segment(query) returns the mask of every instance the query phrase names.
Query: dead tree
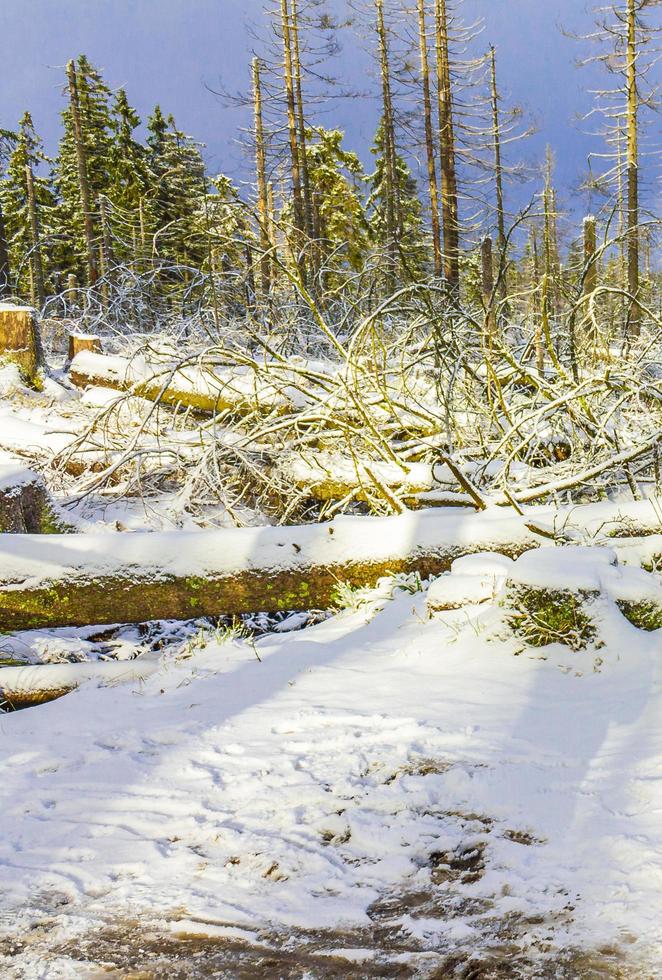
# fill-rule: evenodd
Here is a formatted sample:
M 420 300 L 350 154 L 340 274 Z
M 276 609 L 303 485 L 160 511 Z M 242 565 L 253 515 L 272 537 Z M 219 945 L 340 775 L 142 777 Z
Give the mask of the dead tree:
M 418 24 L 424 116 L 428 187 L 430 201 L 431 223 L 433 250 L 434 272 L 436 277 L 441 277 L 443 270 L 443 260 L 439 214 L 439 197 L 434 132 L 432 120 L 432 101 L 425 10 L 425 0 L 417 0 L 418 6 Z

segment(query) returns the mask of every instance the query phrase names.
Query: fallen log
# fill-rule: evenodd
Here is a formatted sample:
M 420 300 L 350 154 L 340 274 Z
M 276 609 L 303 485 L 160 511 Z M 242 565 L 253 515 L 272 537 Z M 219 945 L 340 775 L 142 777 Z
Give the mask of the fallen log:
M 13 710 L 45 703 L 67 694 L 84 683 L 94 681 L 100 684 L 123 683 L 146 679 L 159 668 L 159 658 L 137 658 L 132 661 L 101 661 L 55 664 L 42 664 L 0 668 L 0 698 Z
M 457 556 L 490 550 L 514 557 L 553 538 L 548 529 L 556 523 L 566 537 L 574 527 L 604 537 L 623 520 L 658 531 L 660 526 L 656 502 L 643 501 L 629 504 L 596 504 L 560 511 L 550 508 L 536 508 L 524 515 L 494 507 L 480 513 L 445 509 L 410 512 L 390 518 L 339 517 L 330 523 L 295 527 L 264 527 L 226 530 L 52 535 L 47 537 L 0 535 L 0 630 L 9 631 L 36 628 L 200 617 L 251 612 L 327 608 L 335 603 L 340 582 L 356 586 L 374 585 L 384 575 L 417 572 L 424 578 L 446 571 Z M 618 542 L 610 537 L 609 546 L 617 548 Z
M 251 367 L 225 369 L 196 365 L 180 366 L 148 362 L 144 357 L 127 358 L 102 354 L 91 350 L 81 350 L 72 358 L 69 378 L 77 387 L 99 386 L 132 393 L 148 400 L 189 408 L 203 414 L 214 414 L 227 410 L 240 413 L 256 409 L 266 412 L 283 412 L 293 409 L 293 392 L 288 390 L 291 378 L 274 376 L 273 380 L 267 380 Z

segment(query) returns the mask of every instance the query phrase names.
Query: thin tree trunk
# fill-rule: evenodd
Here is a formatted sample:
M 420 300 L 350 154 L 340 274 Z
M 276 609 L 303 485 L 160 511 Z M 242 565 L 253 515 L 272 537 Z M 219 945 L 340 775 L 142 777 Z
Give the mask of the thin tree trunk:
M 638 115 L 637 70 L 636 0 L 628 0 L 627 11 L 628 38 L 627 45 L 627 228 L 628 232 L 627 245 L 627 259 L 628 291 L 633 298 L 629 312 L 629 335 L 635 338 L 640 332 L 640 310 L 637 300 L 639 293 L 639 229 L 638 156 Z
M 99 196 L 99 207 L 101 223 L 101 232 L 100 265 L 102 272 L 102 298 L 104 306 L 107 310 L 110 303 L 110 283 L 115 259 L 111 233 L 107 199 L 104 194 Z
M 380 58 L 380 70 L 382 86 L 383 120 L 383 149 L 386 208 L 387 245 L 392 276 L 396 270 L 399 235 L 399 217 L 395 137 L 388 45 L 384 16 L 383 0 L 375 0 L 377 16 L 377 28 Z
M 497 216 L 497 242 L 499 253 L 499 259 L 501 280 L 499 289 L 501 297 L 505 300 L 508 292 L 507 277 L 507 242 L 505 228 L 503 177 L 500 118 L 499 113 L 499 100 L 496 69 L 496 52 L 493 44 L 490 48 L 491 72 L 491 94 L 493 123 L 494 167 Z
M 45 304 L 45 293 L 43 264 L 41 250 L 40 230 L 33 176 L 31 166 L 26 164 L 25 171 L 28 213 L 31 237 L 31 249 L 30 256 L 34 296 L 32 302 L 40 308 Z
M 298 143 L 302 186 L 303 223 L 306 233 L 310 239 L 314 239 L 314 229 L 312 196 L 306 148 L 307 142 L 306 137 L 304 107 L 302 89 L 298 18 L 297 0 L 291 0 L 291 32 L 293 71 L 295 94 Z
M 274 193 L 273 184 L 270 180 L 267 184 L 267 224 L 269 240 L 271 246 L 270 263 L 270 282 L 274 287 L 277 283 L 279 271 L 277 251 L 276 242 L 277 244 Z
M 79 190 L 83 215 L 85 240 L 86 244 L 88 279 L 89 285 L 94 285 L 98 278 L 98 266 L 94 238 L 94 226 L 88 177 L 86 151 L 83 137 L 76 69 L 72 60 L 67 63 L 67 74 L 70 98 L 70 107 L 72 119 L 77 160 L 79 183 Z
M 441 174 L 442 213 L 444 238 L 445 272 L 447 283 L 456 292 L 459 288 L 459 242 L 458 201 L 454 129 L 448 36 L 448 26 L 446 0 L 435 0 L 435 26 L 437 89 L 438 104 Z
M 256 168 L 257 201 L 260 236 L 261 257 L 260 262 L 262 295 L 265 299 L 269 296 L 271 283 L 269 250 L 270 246 L 268 207 L 268 194 L 266 174 L 266 151 L 264 133 L 262 101 L 261 75 L 259 58 L 254 57 L 252 65 L 254 111 L 255 162 Z
M 501 250 L 505 249 L 506 242 L 504 204 L 502 159 L 501 146 L 501 134 L 499 112 L 499 102 L 496 69 L 496 57 L 495 46 L 490 46 L 491 64 L 491 90 L 493 125 L 495 186 L 496 192 L 498 245 Z
M 584 295 L 589 295 L 594 292 L 598 284 L 598 274 L 596 256 L 596 218 L 592 215 L 588 215 L 584 218 L 583 227 L 583 258 L 584 274 L 583 291 Z
M 488 235 L 481 242 L 481 272 L 483 303 L 485 311 L 485 323 L 486 342 L 489 347 L 494 339 L 496 328 L 496 321 L 493 296 L 494 288 L 493 257 L 492 240 Z
M 1 203 L 0 204 L 0 296 L 5 296 L 10 294 L 10 278 L 11 277 L 10 264 L 4 219 Z
M 305 264 L 301 251 L 304 226 L 302 188 L 301 181 L 300 158 L 296 112 L 296 105 L 290 22 L 290 13 L 288 0 L 281 0 L 281 20 L 284 54 L 284 80 L 286 93 L 288 129 L 292 182 L 295 236 L 295 247 L 298 258 L 297 263 L 301 274 L 305 277 Z
M 418 15 L 421 73 L 423 95 L 425 134 L 428 180 L 430 202 L 434 267 L 435 277 L 441 277 L 443 270 L 443 264 L 439 210 L 438 187 L 436 160 L 434 145 L 432 118 L 432 107 L 425 11 L 425 0 L 418 0 Z

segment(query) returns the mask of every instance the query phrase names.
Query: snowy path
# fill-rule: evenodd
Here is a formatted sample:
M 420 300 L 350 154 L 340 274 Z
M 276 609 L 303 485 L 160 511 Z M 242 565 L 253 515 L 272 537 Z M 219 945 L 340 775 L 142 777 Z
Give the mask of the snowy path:
M 186 660 L 170 664 L 141 688 L 85 689 L 50 705 L 1 717 L 0 908 L 0 966 L 10 978 L 84 976 L 71 954 L 104 922 L 143 919 L 165 932 L 206 934 L 224 940 L 312 948 L 321 964 L 335 949 L 346 963 L 363 963 L 358 976 L 390 976 L 395 963 L 408 964 L 404 976 L 430 976 L 445 964 L 509 955 L 510 976 L 544 976 L 545 964 L 559 964 L 569 949 L 633 965 L 632 977 L 662 976 L 652 964 L 662 961 L 662 642 L 620 623 L 598 673 L 591 653 L 514 656 L 512 641 L 498 641 L 493 609 L 460 629 L 463 613 L 424 622 L 423 596 L 400 594 L 369 623 L 363 613 L 344 614 L 308 630 L 258 642 L 260 662 L 246 643 L 212 643 Z

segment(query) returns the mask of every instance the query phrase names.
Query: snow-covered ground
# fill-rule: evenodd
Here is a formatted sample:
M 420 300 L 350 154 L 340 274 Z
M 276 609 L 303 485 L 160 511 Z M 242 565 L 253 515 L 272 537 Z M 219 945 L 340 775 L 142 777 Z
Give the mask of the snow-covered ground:
M 599 633 L 604 646 L 574 653 L 561 646 L 525 649 L 504 631 L 501 611 L 490 603 L 427 617 L 424 592 L 397 591 L 392 599 L 375 600 L 304 630 L 250 641 L 220 635 L 176 643 L 166 652 L 161 670 L 142 685 L 82 689 L 49 705 L 1 716 L 0 897 L 0 972 L 9 978 L 59 978 L 91 976 L 215 977 L 544 977 L 662 977 L 662 639 L 633 628 L 606 602 Z

